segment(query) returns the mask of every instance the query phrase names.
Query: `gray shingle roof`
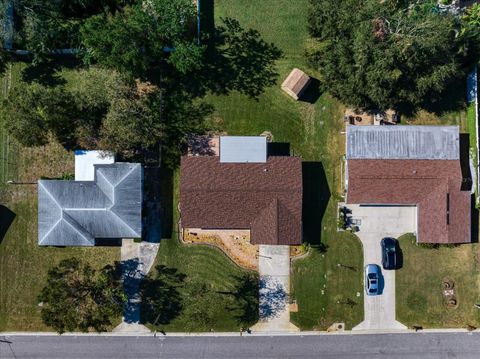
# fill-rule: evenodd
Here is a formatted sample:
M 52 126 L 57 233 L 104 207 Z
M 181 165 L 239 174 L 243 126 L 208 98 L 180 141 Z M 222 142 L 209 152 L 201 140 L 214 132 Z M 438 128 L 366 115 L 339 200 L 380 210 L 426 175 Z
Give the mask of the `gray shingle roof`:
M 458 126 L 400 126 L 350 126 L 347 126 L 347 159 L 417 159 L 434 160 L 438 159 L 447 160 L 458 160 L 460 155 L 459 144 L 459 130 Z
M 73 246 L 95 246 L 95 238 L 131 238 L 142 237 L 142 221 L 143 171 L 141 164 L 119 163 L 104 165 L 95 165 L 95 181 L 38 180 L 38 245 Z

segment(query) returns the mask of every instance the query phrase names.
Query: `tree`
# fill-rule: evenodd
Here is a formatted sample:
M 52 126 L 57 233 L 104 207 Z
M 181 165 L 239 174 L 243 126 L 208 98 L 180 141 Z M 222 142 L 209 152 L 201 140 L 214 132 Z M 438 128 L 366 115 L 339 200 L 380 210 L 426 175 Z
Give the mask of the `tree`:
M 391 1 L 379 2 L 375 0 L 360 1 L 356 0 L 338 1 L 326 0 L 311 0 L 309 23 L 310 34 L 319 41 L 317 48 L 310 52 L 308 56 L 311 64 L 321 72 L 323 81 L 328 91 L 348 105 L 363 108 L 397 108 L 414 109 L 436 98 L 463 74 L 469 59 L 459 53 L 463 40 L 458 36 L 459 24 L 457 18 L 448 13 L 439 13 L 434 2 L 428 1 Z
M 80 330 L 86 333 L 91 327 L 98 332 L 106 331 L 113 321 L 121 315 L 126 297 L 123 292 L 123 288 L 118 267 L 106 266 L 99 270 L 93 269 L 90 265 L 81 262 L 75 258 L 69 258 L 61 261 L 57 266 L 52 268 L 48 273 L 46 286 L 42 290 L 38 298 L 42 305 L 41 315 L 44 323 L 53 328 L 60 334 L 69 331 Z
M 134 77 L 145 78 L 152 66 L 158 66 L 161 61 L 169 58 L 166 48 L 179 47 L 179 54 L 174 55 L 170 61 L 174 66 L 178 63 L 179 71 L 185 71 L 188 67 L 196 65 L 199 60 L 202 47 L 193 48 L 191 41 L 193 37 L 190 31 L 190 24 L 196 20 L 196 12 L 194 4 L 189 0 L 151 0 L 147 1 L 139 1 L 131 6 L 125 6 L 122 11 L 118 11 L 112 14 L 101 14 L 88 18 L 81 28 L 82 43 L 85 48 L 85 62 L 90 63 L 95 61 L 102 65 L 129 73 Z
M 47 143 L 50 134 L 52 134 L 63 144 L 67 146 L 72 144 L 74 140 L 73 128 L 76 120 L 76 112 L 72 97 L 60 87 L 52 88 L 45 87 L 36 83 L 29 84 L 21 83 L 10 91 L 7 98 L 3 103 L 1 115 L 8 131 L 22 144 L 26 146 L 39 146 Z

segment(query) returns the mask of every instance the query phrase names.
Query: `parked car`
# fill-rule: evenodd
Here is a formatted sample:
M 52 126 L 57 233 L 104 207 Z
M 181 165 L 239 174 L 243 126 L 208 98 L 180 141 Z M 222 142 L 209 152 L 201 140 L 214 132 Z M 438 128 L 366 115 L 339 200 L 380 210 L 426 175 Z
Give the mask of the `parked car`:
M 375 264 L 369 264 L 365 266 L 365 286 L 366 294 L 370 296 L 380 295 L 380 284 L 381 270 L 379 266 Z
M 397 268 L 397 240 L 393 238 L 387 237 L 381 240 L 382 256 L 382 265 L 384 269 L 389 270 L 393 270 Z

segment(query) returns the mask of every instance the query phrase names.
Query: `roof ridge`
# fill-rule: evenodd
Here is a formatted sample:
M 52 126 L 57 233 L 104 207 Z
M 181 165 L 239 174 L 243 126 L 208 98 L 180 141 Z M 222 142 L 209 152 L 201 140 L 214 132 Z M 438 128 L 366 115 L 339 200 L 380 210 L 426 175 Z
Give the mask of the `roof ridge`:
M 129 225 L 115 212 L 114 207 L 113 205 L 109 210 L 108 208 L 108 212 L 112 213 L 116 218 L 122 222 L 125 226 L 139 237 L 141 237 L 141 233 L 140 235 Z
M 66 223 L 82 237 L 87 241 L 89 242 L 93 242 L 95 238 L 93 235 L 77 222 L 76 220 L 63 210 L 62 211 L 62 220 Z M 89 237 L 88 239 L 86 236 L 87 234 Z

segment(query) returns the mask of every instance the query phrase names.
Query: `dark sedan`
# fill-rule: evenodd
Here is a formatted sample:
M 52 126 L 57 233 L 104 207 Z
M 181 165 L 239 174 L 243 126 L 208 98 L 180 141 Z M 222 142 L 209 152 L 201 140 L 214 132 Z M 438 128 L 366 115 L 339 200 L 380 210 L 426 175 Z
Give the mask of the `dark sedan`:
M 384 269 L 389 270 L 393 270 L 397 268 L 397 240 L 393 238 L 387 237 L 381 240 L 382 256 L 382 265 Z

